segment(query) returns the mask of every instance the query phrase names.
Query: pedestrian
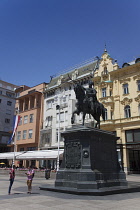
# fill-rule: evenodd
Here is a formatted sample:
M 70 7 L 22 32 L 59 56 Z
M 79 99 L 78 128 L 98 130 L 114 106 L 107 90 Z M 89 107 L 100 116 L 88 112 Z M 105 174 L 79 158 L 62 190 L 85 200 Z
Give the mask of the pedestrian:
M 10 173 L 10 180 L 9 178 L 10 183 L 8 193 L 10 196 L 12 186 L 15 178 L 15 166 L 14 164 L 10 170 L 9 175 Z
M 33 180 L 35 173 L 35 169 L 34 168 L 36 167 L 32 166 L 31 169 L 32 167 L 32 172 L 33 176 L 32 174 L 32 180 Z
M 33 171 L 31 167 L 31 166 L 27 169 L 29 169 L 27 173 L 25 173 L 27 176 L 27 180 L 28 192 L 27 193 L 31 194 L 32 186 L 33 175 Z

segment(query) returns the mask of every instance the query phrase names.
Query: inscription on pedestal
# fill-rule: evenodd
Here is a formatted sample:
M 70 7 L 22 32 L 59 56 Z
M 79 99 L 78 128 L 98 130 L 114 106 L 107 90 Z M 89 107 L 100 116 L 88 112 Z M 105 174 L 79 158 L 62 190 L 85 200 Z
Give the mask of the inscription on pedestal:
M 80 168 L 81 166 L 81 145 L 79 141 L 73 142 L 74 141 L 70 141 L 65 144 L 66 152 L 66 168 L 72 168 L 72 169 L 76 168 Z

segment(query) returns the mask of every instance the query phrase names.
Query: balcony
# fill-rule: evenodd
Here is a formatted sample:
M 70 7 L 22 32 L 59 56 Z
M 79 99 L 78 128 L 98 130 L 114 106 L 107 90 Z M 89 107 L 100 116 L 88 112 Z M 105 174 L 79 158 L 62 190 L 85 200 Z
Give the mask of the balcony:
M 100 98 L 99 99 L 102 104 L 103 103 L 110 104 L 114 103 L 114 99 L 113 96 L 108 96 Z

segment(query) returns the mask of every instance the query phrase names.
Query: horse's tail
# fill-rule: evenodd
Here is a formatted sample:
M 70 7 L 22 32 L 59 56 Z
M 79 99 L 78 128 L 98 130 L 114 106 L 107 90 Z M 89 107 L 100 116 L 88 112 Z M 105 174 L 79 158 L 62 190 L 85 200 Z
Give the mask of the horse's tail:
M 102 103 L 101 106 L 101 114 L 104 121 L 105 121 L 105 109 Z

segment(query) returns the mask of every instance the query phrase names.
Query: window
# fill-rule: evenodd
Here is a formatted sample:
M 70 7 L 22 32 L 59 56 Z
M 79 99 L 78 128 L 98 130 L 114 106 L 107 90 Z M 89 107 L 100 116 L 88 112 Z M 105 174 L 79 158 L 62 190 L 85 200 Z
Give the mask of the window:
M 137 83 L 137 90 L 140 91 L 140 80 L 138 80 Z
M 20 151 L 24 151 L 24 148 L 20 148 Z
M 37 147 L 27 147 L 27 151 L 32 151 L 37 150 Z
M 8 110 L 7 108 L 6 113 L 7 115 L 11 115 L 11 110 Z
M 19 92 L 17 93 L 16 94 L 16 98 L 20 96 L 20 92 Z
M 139 142 L 140 140 L 140 129 L 138 129 L 133 132 L 134 138 L 135 143 L 136 142 Z
M 133 142 L 133 135 L 131 130 L 127 131 L 126 132 L 126 136 L 127 142 Z
M 26 102 L 25 106 L 25 110 L 28 110 L 28 104 Z
M 14 97 L 14 94 L 9 92 L 6 92 L 6 96 L 10 97 Z
M 107 109 L 105 109 L 105 120 L 108 120 L 108 116 Z
M 45 127 L 52 126 L 52 116 L 48 116 L 47 118 L 46 116 Z
M 5 123 L 10 123 L 10 119 L 6 118 L 5 121 Z
M 104 67 L 104 69 L 103 74 L 105 75 L 109 74 L 108 73 L 107 67 Z
M 12 87 L 11 86 L 7 86 L 7 89 L 12 90 Z
M 54 100 L 51 100 L 47 101 L 47 109 L 53 108 L 52 107 L 52 106 L 54 102 Z
M 18 125 L 22 125 L 22 117 L 20 115 L 20 120 Z
M 112 121 L 113 118 L 113 111 L 110 111 L 110 117 Z
M 28 138 L 29 139 L 31 139 L 33 134 L 33 130 L 31 129 L 29 129 Z
M 102 97 L 106 97 L 106 88 L 102 88 Z
M 130 106 L 128 105 L 126 105 L 124 109 L 125 118 L 130 118 L 131 116 Z
M 12 105 L 12 102 L 11 101 L 7 101 L 7 105 L 10 106 Z
M 140 103 L 138 106 L 138 111 L 140 117 Z
M 30 114 L 30 121 L 28 122 L 33 123 L 34 115 L 35 114 Z
M 51 126 L 52 124 L 52 116 L 49 116 L 48 119 L 48 126 Z
M 0 89 L 0 93 L 2 96 L 2 91 Z
M 27 130 L 23 130 L 23 139 L 26 139 L 27 134 Z
M 140 142 L 140 129 L 135 129 L 133 130 L 129 130 L 125 131 L 126 138 L 126 142 L 128 143 L 135 142 Z
M 129 84 L 123 84 L 123 93 L 125 94 L 129 94 L 128 85 Z
M 64 112 L 61 112 L 60 115 L 60 122 L 64 122 Z
M 28 115 L 24 116 L 24 124 L 27 124 L 28 120 Z
M 59 113 L 57 113 L 56 118 L 56 122 L 59 122 Z
M 68 112 L 66 110 L 65 115 L 65 121 L 68 121 Z
M 49 133 L 47 133 L 45 137 L 45 143 L 50 143 L 51 138 L 51 134 Z
M 60 115 L 60 122 L 64 122 L 64 112 L 61 112 Z M 59 113 L 57 113 L 56 120 L 58 123 L 59 121 Z
M 0 104 L 2 100 L 3 99 L 0 99 Z
M 21 131 L 18 131 L 17 134 L 17 140 L 20 140 L 21 138 Z

